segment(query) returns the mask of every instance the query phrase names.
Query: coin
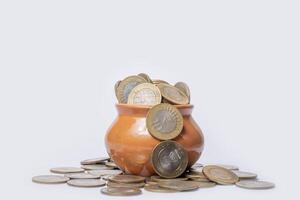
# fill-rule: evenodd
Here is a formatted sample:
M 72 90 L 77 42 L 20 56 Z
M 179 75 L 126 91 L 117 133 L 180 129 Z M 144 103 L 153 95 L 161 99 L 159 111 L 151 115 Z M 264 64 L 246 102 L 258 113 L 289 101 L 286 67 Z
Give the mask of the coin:
M 140 188 L 144 187 L 145 183 L 144 182 L 132 183 L 121 183 L 109 181 L 107 182 L 107 186 L 114 187 L 128 187 L 126 188 L 131 187 Z
M 91 170 L 110 170 L 114 168 L 115 167 L 109 167 L 105 165 L 101 164 L 93 164 L 91 165 L 82 165 L 81 167 L 82 169 Z
M 228 184 L 233 184 L 240 180 L 239 179 L 237 175 L 235 175 L 232 171 L 219 166 L 213 165 L 208 165 L 203 168 L 203 172 L 206 177 L 210 180 L 219 184 L 225 185 Z
M 113 182 L 126 183 L 134 183 L 143 182 L 145 181 L 145 177 L 138 176 L 134 175 L 116 175 L 114 176 L 109 178 L 109 180 Z
M 107 162 L 104 164 L 108 167 L 112 167 L 118 169 L 118 167 L 114 162 L 110 161 L 108 162 Z
M 168 140 L 162 142 L 155 146 L 152 152 L 151 157 L 152 164 L 155 172 L 160 176 L 164 178 L 174 178 L 178 177 L 183 174 L 187 167 L 188 161 L 188 157 L 187 153 L 181 145 L 174 141 Z
M 186 174 L 185 176 L 189 178 L 202 178 L 206 179 L 205 174 L 204 176 L 203 172 L 192 171 L 187 173 Z
M 120 80 L 116 82 L 114 86 L 115 94 L 118 99 L 117 93 L 117 89 L 121 82 Z
M 73 173 L 84 172 L 84 169 L 83 169 L 76 167 L 58 167 L 56 168 L 52 168 L 49 170 L 53 173 L 64 174 L 69 173 Z
M 203 182 L 212 182 L 210 180 L 205 177 L 206 178 L 202 178 L 196 177 L 198 178 L 188 178 L 191 179 L 192 181 Z
M 87 159 L 80 162 L 82 166 L 83 165 L 98 164 L 103 164 L 108 160 L 110 159 L 107 157 L 101 157 L 97 158 Z
M 87 173 L 68 173 L 70 174 L 65 174 L 64 176 L 69 178 L 72 179 L 95 179 L 100 178 L 100 176 L 94 175 Z
M 32 179 L 33 182 L 37 183 L 48 184 L 52 184 L 65 183 L 69 180 L 71 180 L 67 177 L 56 175 L 40 175 L 38 176 L 34 176 Z
M 162 83 L 165 84 L 170 84 L 168 82 L 163 80 L 157 79 L 153 79 L 152 82 L 153 84 L 157 85 Z
M 161 187 L 157 184 L 148 184 L 150 185 L 145 185 L 144 189 L 151 192 L 166 193 L 177 192 L 177 190 L 170 189 Z
M 182 105 L 190 103 L 188 98 L 182 91 L 175 87 L 168 84 L 164 84 L 162 83 L 157 85 L 160 90 L 163 97 L 169 101 L 175 104 Z
M 269 189 L 275 187 L 275 184 L 274 184 L 270 182 L 254 180 L 242 180 L 238 182 L 235 184 L 239 187 L 245 188 L 248 189 Z
M 122 173 L 122 171 L 120 170 L 115 170 L 109 169 L 111 170 L 89 170 L 88 173 L 96 176 L 112 175 L 117 175 Z
M 108 195 L 117 196 L 123 196 L 136 195 L 141 194 L 141 190 L 138 188 L 118 188 L 110 187 L 106 187 L 101 189 L 101 193 Z
M 132 89 L 128 97 L 128 104 L 148 105 L 155 105 L 161 103 L 162 96 L 161 95 L 159 88 L 154 85 L 150 83 L 142 83 Z
M 194 190 L 199 188 L 199 183 L 191 181 L 174 181 L 170 182 L 158 182 L 158 184 L 159 186 L 164 188 L 173 189 L 179 191 L 183 191 Z
M 232 172 L 236 174 L 240 179 L 253 179 L 257 177 L 257 174 L 253 174 L 255 173 L 241 171 L 233 170 Z
M 121 81 L 121 82 L 117 88 L 117 98 L 120 104 L 121 103 L 127 103 L 128 99 L 128 97 L 132 89 L 138 85 L 142 83 L 148 82 L 145 79 L 139 76 L 130 76 Z
M 183 82 L 177 82 L 174 86 L 183 92 L 188 98 L 188 99 L 190 103 L 190 90 L 187 84 Z
M 238 170 L 240 169 L 236 166 L 232 165 L 218 164 L 214 164 L 217 166 L 219 166 L 229 170 Z
M 216 183 L 212 182 L 204 182 L 192 181 L 188 181 L 191 182 L 196 182 L 197 183 L 199 188 L 207 188 L 216 186 Z
M 71 186 L 84 187 L 100 187 L 105 185 L 105 181 L 104 180 L 96 179 L 72 179 L 68 181 L 67 184 Z
M 152 83 L 152 81 L 150 77 L 148 77 L 150 76 L 144 73 L 139 73 L 138 76 L 140 76 L 146 80 L 147 82 Z
M 158 176 L 151 176 L 151 180 L 154 181 L 158 182 L 159 181 L 169 181 L 180 180 L 185 181 L 183 180 L 188 180 L 188 178 L 187 177 L 183 177 L 171 178 L 165 178 Z
M 174 138 L 178 136 L 181 132 L 183 128 L 183 118 L 181 114 L 178 109 L 174 106 L 169 104 L 162 103 L 155 106 L 150 109 L 147 115 L 146 120 L 146 125 L 149 132 L 152 136 L 160 140 L 169 140 Z

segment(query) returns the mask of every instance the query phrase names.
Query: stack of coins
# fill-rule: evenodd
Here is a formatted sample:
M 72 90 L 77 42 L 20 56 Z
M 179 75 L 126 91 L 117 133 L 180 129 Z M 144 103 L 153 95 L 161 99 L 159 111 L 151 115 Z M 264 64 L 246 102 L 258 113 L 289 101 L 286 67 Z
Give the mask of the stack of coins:
M 152 80 L 146 73 L 140 73 L 140 74 L 127 77 L 124 80 L 116 82 L 115 87 L 116 96 L 120 104 L 123 103 L 138 105 L 144 105 L 151 106 L 146 118 L 146 125 L 149 133 L 155 138 L 161 141 L 153 150 L 151 159 L 155 172 L 162 177 L 167 178 L 175 178 L 183 174 L 187 167 L 188 161 L 187 153 L 181 145 L 171 140 L 176 138 L 182 132 L 183 126 L 183 118 L 180 112 L 174 105 L 184 105 L 190 103 L 190 90 L 187 84 L 183 82 L 177 82 L 174 86 L 163 80 Z
M 239 171 L 237 166 L 216 164 L 212 165 L 203 165 L 199 163 L 194 164 L 191 168 L 183 173 L 180 177 L 176 177 L 178 173 L 176 169 L 168 171 L 168 176 L 177 178 L 167 178 L 160 176 L 160 171 L 157 176 L 145 177 L 124 174 L 122 171 L 115 167 L 114 162 L 107 157 L 103 157 L 101 158 L 88 159 L 81 162 L 81 167 L 61 167 L 51 168 L 50 170 L 53 174 L 42 175 L 33 177 L 32 181 L 36 183 L 47 184 L 59 184 L 66 183 L 70 186 L 86 188 L 101 187 L 101 193 L 106 195 L 117 196 L 122 196 L 137 195 L 141 194 L 143 187 L 146 192 L 169 193 L 180 192 L 214 187 L 217 185 L 235 185 L 241 188 L 252 189 L 268 189 L 274 187 L 274 183 L 257 180 L 257 176 L 255 173 Z M 167 143 L 161 142 L 158 149 L 170 148 Z M 176 145 L 174 142 L 172 145 Z

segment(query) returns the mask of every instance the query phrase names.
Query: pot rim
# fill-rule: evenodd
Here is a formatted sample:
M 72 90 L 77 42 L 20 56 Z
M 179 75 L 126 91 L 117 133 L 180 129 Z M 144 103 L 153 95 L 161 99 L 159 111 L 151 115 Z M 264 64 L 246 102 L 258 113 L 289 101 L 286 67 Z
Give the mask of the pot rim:
M 154 106 L 146 105 L 139 105 L 129 104 L 119 103 L 114 104 L 118 107 L 131 108 L 143 108 L 148 109 Z M 192 108 L 195 106 L 192 104 L 188 104 L 184 105 L 172 105 L 179 109 Z

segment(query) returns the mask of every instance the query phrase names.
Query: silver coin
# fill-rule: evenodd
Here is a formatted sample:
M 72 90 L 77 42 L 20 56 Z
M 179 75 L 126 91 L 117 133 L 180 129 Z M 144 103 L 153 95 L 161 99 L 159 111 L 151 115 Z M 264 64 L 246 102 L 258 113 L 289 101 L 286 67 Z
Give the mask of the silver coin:
M 71 180 L 67 177 L 56 175 L 41 175 L 39 176 L 34 176 L 32 179 L 32 181 L 36 183 L 49 184 L 54 184 L 65 183 L 69 180 Z
M 275 187 L 275 184 L 274 184 L 270 182 L 254 180 L 242 180 L 238 182 L 235 184 L 239 187 L 245 188 L 248 189 L 269 189 Z
M 232 172 L 236 174 L 240 179 L 253 179 L 257 177 L 257 174 L 253 174 L 255 173 L 241 171 L 233 170 Z
M 113 169 L 113 167 L 109 167 L 105 165 L 99 164 L 94 164 L 92 165 L 82 165 L 81 167 L 82 169 L 91 170 L 109 170 Z
M 53 173 L 64 174 L 69 173 L 73 173 L 84 172 L 84 169 L 76 167 L 59 167 L 55 168 L 52 168 L 49 170 Z
M 110 159 L 107 157 L 100 157 L 98 158 L 87 159 L 82 161 L 81 160 L 81 165 L 85 165 L 96 164 L 105 164 L 106 161 Z
M 72 179 L 95 179 L 100 178 L 100 176 L 94 175 L 87 173 L 68 173 L 70 174 L 65 174 L 64 176 L 69 178 Z
M 107 162 L 104 164 L 108 167 L 110 167 L 118 169 L 118 167 L 114 162 L 110 161 L 108 162 Z
M 122 173 L 122 171 L 120 170 L 89 170 L 88 173 L 94 175 L 98 176 L 111 175 L 117 175 Z
M 83 187 L 100 187 L 105 185 L 107 183 L 103 180 L 99 179 L 72 179 L 68 181 L 67 184 L 72 186 Z
M 101 189 L 101 193 L 108 195 L 115 196 L 125 196 L 136 195 L 141 194 L 141 190 L 138 188 L 118 188 L 110 187 L 106 187 Z
M 239 168 L 238 167 L 234 165 L 220 164 L 214 164 L 217 166 L 222 167 L 229 170 L 239 170 Z

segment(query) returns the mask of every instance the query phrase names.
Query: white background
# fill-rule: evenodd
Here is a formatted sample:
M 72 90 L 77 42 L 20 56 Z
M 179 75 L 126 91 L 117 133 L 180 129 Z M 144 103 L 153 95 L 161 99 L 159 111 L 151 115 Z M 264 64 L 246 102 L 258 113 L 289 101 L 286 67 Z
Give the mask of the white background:
M 205 134 L 206 144 L 201 163 L 221 163 L 238 165 L 241 169 L 258 173 L 260 179 L 276 183 L 276 189 L 260 191 L 245 190 L 231 186 L 222 186 L 185 193 L 167 194 L 143 192 L 143 195 L 130 199 L 228 199 L 278 199 L 299 197 L 299 133 L 300 97 L 299 93 L 300 41 L 300 5 L 299 1 L 282 0 L 222 1 L 139 1 L 74 1 L 53 0 L 49 1 L 31 0 L 24 1 L 0 0 L 0 118 L 1 198 L 12 199 L 114 199 L 100 194 L 99 189 L 85 189 L 70 187 L 66 185 L 39 185 L 31 182 L 31 176 L 48 173 L 49 168 L 59 166 L 78 166 L 80 160 L 105 155 L 104 136 L 107 129 L 116 115 L 114 106 L 116 102 L 113 86 L 116 81 L 129 75 L 144 72 L 155 78 L 164 79 L 172 83 L 183 81 L 189 84 L 192 92 L 192 102 L 195 106 L 193 115 Z

